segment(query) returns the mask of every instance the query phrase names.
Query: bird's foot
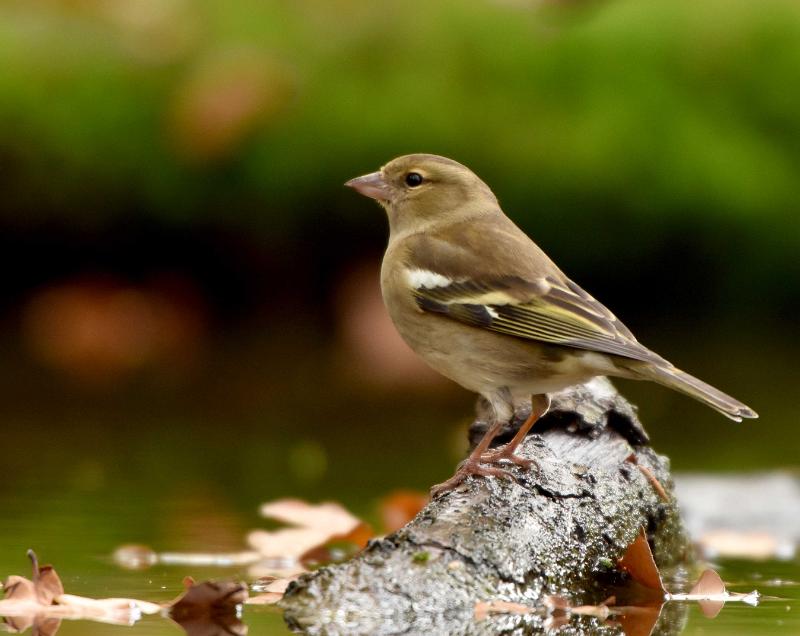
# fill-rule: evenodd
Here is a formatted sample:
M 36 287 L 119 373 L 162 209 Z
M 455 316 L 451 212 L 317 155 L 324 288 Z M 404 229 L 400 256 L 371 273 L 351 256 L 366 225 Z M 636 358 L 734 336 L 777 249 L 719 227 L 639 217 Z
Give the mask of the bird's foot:
M 500 448 L 481 454 L 481 463 L 488 464 L 496 464 L 504 460 L 520 467 L 525 470 L 529 470 L 536 462 L 533 460 L 524 458 L 514 453 L 514 449 L 506 445 Z
M 431 496 L 433 500 L 446 493 L 451 491 L 459 485 L 468 477 L 473 475 L 480 476 L 493 476 L 508 479 L 515 479 L 514 475 L 509 471 L 498 467 L 484 465 L 479 461 L 470 457 L 459 465 L 454 475 L 449 479 L 431 488 Z

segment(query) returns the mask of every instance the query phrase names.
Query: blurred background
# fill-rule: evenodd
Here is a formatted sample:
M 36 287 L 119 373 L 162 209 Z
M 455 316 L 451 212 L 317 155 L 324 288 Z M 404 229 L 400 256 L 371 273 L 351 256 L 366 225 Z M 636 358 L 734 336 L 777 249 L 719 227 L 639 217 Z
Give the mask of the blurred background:
M 24 549 L 37 546 L 42 559 L 85 570 L 87 554 L 99 560 L 121 542 L 140 541 L 165 549 L 237 548 L 261 501 L 284 495 L 339 500 L 367 517 L 381 494 L 396 488 L 424 489 L 448 476 L 462 453 L 475 398 L 429 371 L 399 342 L 381 304 L 377 271 L 387 232 L 383 211 L 341 184 L 409 151 L 445 154 L 471 167 L 494 189 L 504 208 L 572 277 L 616 312 L 647 346 L 754 407 L 762 419 L 737 426 L 697 403 L 654 385 L 618 384 L 639 407 L 655 445 L 681 470 L 737 470 L 797 466 L 800 434 L 797 422 L 800 280 L 800 5 L 791 0 L 614 0 L 571 2 L 522 0 L 365 2 L 357 0 L 5 0 L 0 6 L 0 414 L 3 465 L 0 561 L 4 574 L 24 568 Z

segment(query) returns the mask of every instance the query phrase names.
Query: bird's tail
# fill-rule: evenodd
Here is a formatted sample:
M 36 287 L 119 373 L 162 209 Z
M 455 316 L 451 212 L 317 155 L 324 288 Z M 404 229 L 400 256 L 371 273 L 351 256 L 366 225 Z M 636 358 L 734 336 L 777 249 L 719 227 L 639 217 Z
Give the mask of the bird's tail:
M 739 422 L 744 418 L 758 418 L 757 413 L 744 404 L 695 377 L 667 364 L 659 365 L 653 364 L 639 370 L 641 375 L 662 385 L 683 393 L 707 405 L 733 420 Z

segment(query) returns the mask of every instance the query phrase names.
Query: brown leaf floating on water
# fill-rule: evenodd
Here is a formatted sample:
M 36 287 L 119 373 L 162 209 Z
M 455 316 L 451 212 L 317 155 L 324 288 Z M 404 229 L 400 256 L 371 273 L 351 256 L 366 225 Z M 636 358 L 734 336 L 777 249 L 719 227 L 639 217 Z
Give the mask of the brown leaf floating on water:
M 23 577 L 16 575 L 10 575 L 6 580 L 3 586 L 6 601 L 14 600 L 21 601 L 34 601 L 38 602 L 35 585 L 32 581 Z
M 569 601 L 561 596 L 548 596 L 543 600 L 548 611 L 548 616 L 545 626 L 549 629 L 557 629 L 569 623 L 570 618 L 574 615 L 580 615 L 596 617 L 610 625 L 617 624 L 621 626 L 625 636 L 650 636 L 655 626 L 663 606 L 663 600 L 652 605 L 636 606 L 616 606 L 617 600 L 613 595 L 598 605 L 571 606 Z
M 318 504 L 310 504 L 301 500 L 285 499 L 264 504 L 261 508 L 261 515 L 286 523 L 292 526 L 273 531 L 255 530 L 248 535 L 248 541 L 253 549 L 257 550 L 264 558 L 299 559 L 315 549 L 335 540 L 352 542 L 362 547 L 373 534 L 368 526 L 337 503 L 329 502 Z
M 664 603 L 668 601 L 697 601 L 704 615 L 709 618 L 715 618 L 726 601 L 736 601 L 757 606 L 760 596 L 757 591 L 746 594 L 728 592 L 718 574 L 712 570 L 705 570 L 689 594 L 663 592 L 657 598 L 653 597 L 641 599 L 641 604 L 629 605 L 617 605 L 617 599 L 613 595 L 598 605 L 572 606 L 570 600 L 560 595 L 545 596 L 542 601 L 546 615 L 545 629 L 556 630 L 568 624 L 572 616 L 579 615 L 594 617 L 613 625 L 620 626 L 626 636 L 651 636 L 658 621 Z M 542 608 L 536 608 L 508 601 L 484 601 L 476 604 L 474 609 L 475 619 L 479 621 L 497 614 L 520 615 L 542 612 Z M 654 564 L 650 565 L 652 555 L 642 532 L 634 543 L 638 544 L 633 550 L 629 549 L 625 556 L 629 567 L 646 580 L 652 584 Z M 644 587 L 644 581 L 634 577 Z
M 665 593 L 666 591 L 645 534 L 644 527 L 636 538 L 627 549 L 624 555 L 618 562 L 618 567 L 629 573 L 633 580 L 650 589 Z
M 484 601 L 476 603 L 474 610 L 474 616 L 476 621 L 480 621 L 485 620 L 488 616 L 496 614 L 508 614 L 523 615 L 535 612 L 534 608 L 521 604 L 513 602 L 497 600 L 498 601 Z
M 249 598 L 245 603 L 256 605 L 267 605 L 276 603 L 281 600 L 288 586 L 298 576 L 294 576 L 289 578 L 276 578 L 270 581 L 258 585 L 258 594 Z M 256 583 L 252 588 L 256 589 Z
M 695 585 L 690 592 L 690 595 L 709 596 L 715 596 L 727 593 L 725 585 L 717 572 L 711 569 L 708 569 L 703 572 Z M 720 600 L 698 599 L 698 604 L 703 614 L 706 618 L 715 618 L 724 607 L 725 601 Z
M 6 624 L 13 631 L 21 632 L 30 627 L 37 636 L 51 636 L 57 632 L 62 619 L 86 619 L 117 624 L 132 624 L 144 613 L 158 613 L 161 609 L 160 605 L 132 599 L 104 599 L 98 600 L 65 594 L 60 579 L 52 566 L 39 566 L 37 557 L 33 551 L 28 551 L 33 571 L 31 579 L 13 575 L 9 576 L 4 586 L 5 599 L 0 600 L 0 616 L 5 617 Z
M 689 593 L 693 595 L 703 595 L 703 596 L 724 594 L 727 591 L 725 585 L 718 573 L 712 569 L 706 569 L 701 575 L 697 582 Z
M 589 605 L 571 606 L 569 600 L 559 595 L 552 595 L 544 597 L 544 604 L 547 609 L 550 616 L 556 616 L 583 615 L 596 617 L 604 620 L 607 619 L 611 612 L 610 607 L 616 603 L 615 597 L 610 597 L 598 605 Z
M 663 605 L 663 601 L 651 606 L 627 606 L 615 608 L 615 621 L 621 625 L 625 636 L 651 636 L 660 615 Z
M 22 602 L 31 602 L 46 606 L 52 604 L 55 598 L 64 593 L 63 585 L 57 574 L 51 565 L 40 567 L 34 550 L 28 550 L 27 555 L 32 565 L 32 572 L 31 581 L 19 576 L 13 575 L 8 578 L 4 586 L 6 600 L 14 600 Z
M 572 616 L 579 615 L 595 617 L 612 625 L 620 626 L 626 636 L 651 636 L 658 620 L 665 601 L 697 601 L 703 614 L 708 618 L 715 618 L 726 601 L 737 601 L 756 606 L 761 595 L 756 591 L 746 594 L 728 592 L 718 574 L 712 570 L 706 570 L 689 593 L 669 594 L 661 586 L 659 596 L 641 599 L 641 605 L 637 600 L 635 605 L 617 605 L 617 599 L 613 596 L 597 605 L 572 606 L 570 600 L 560 595 L 545 596 L 542 601 L 546 614 L 545 629 L 556 630 L 568 624 Z M 653 572 L 658 573 L 642 530 L 623 558 L 627 565 L 626 569 L 637 582 L 644 586 L 654 583 Z M 476 604 L 474 610 L 476 620 L 483 620 L 492 615 L 499 614 L 520 615 L 541 612 L 541 608 L 536 608 L 508 601 L 484 601 Z M 659 585 L 661 580 L 657 575 Z
M 247 539 L 253 549 L 227 553 L 157 553 L 149 547 L 134 544 L 120 546 L 112 555 L 117 564 L 128 569 L 142 569 L 158 563 L 169 565 L 182 565 L 194 567 L 230 567 L 249 566 L 248 574 L 254 578 L 268 575 L 289 579 L 307 571 L 308 562 L 327 562 L 332 560 L 332 554 L 328 547 L 331 542 L 343 542 L 362 549 L 374 535 L 371 528 L 340 505 L 335 503 L 310 504 L 301 500 L 285 499 L 262 504 L 261 514 L 291 526 L 270 531 L 256 530 L 249 533 Z
M 174 618 L 184 615 L 201 613 L 211 615 L 236 613 L 238 607 L 248 599 L 248 589 L 245 584 L 231 581 L 216 582 L 212 581 L 205 581 L 197 583 L 190 577 L 185 577 L 184 582 L 185 591 L 170 603 L 168 605 L 170 615 Z
M 51 619 L 41 614 L 49 606 L 51 606 L 54 598 L 63 592 L 63 587 L 52 566 L 39 567 L 37 555 L 29 549 L 27 555 L 32 565 L 32 574 L 30 579 L 15 575 L 9 576 L 3 587 L 5 599 L 0 600 L 0 615 L 5 616 L 5 623 L 11 633 L 22 632 L 31 627 L 34 633 L 49 636 L 56 633 L 60 625 L 60 619 Z
M 181 626 L 189 636 L 206 636 L 245 635 L 248 627 L 240 621 L 240 609 L 248 599 L 248 587 L 243 583 L 205 581 L 197 584 L 190 576 L 184 579 L 185 591 L 170 603 L 159 604 L 133 599 L 119 598 L 95 599 L 65 594 L 59 578 L 52 566 L 39 567 L 36 555 L 30 551 L 29 556 L 33 564 L 33 574 L 31 580 L 18 576 L 9 576 L 4 587 L 5 598 L 0 601 L 0 616 L 6 617 L 6 627 L 13 632 L 22 632 L 32 627 L 34 636 L 54 636 L 62 619 L 80 619 L 117 624 L 133 624 L 144 614 L 168 613 L 169 617 Z M 275 602 L 281 598 L 290 579 L 283 579 L 269 582 L 264 591 L 273 595 L 273 599 L 258 599 L 254 602 Z
M 761 597 L 757 590 L 749 593 L 742 593 L 728 592 L 718 573 L 708 568 L 702 574 L 699 580 L 688 594 L 668 594 L 666 599 L 676 601 L 697 601 L 704 615 L 708 618 L 714 618 L 719 613 L 726 602 L 740 602 L 754 606 L 758 604 Z
M 58 631 L 61 625 L 62 619 L 57 618 L 37 617 L 33 625 L 32 636 L 54 636 Z
M 197 584 L 191 577 L 186 577 L 184 581 L 185 591 L 168 605 L 169 616 L 184 629 L 189 636 L 214 636 L 226 634 L 247 634 L 247 628 L 240 620 L 239 615 L 241 606 L 248 599 L 248 590 L 246 584 L 229 581 L 223 582 L 205 581 Z
M 42 605 L 51 605 L 56 598 L 64 593 L 63 585 L 58 575 L 55 571 L 52 565 L 39 566 L 38 559 L 33 550 L 28 550 L 27 555 L 32 563 L 33 572 L 32 577 L 37 599 Z
M 543 597 L 543 604 L 549 618 L 559 619 L 573 615 L 580 615 L 596 617 L 605 620 L 611 615 L 611 607 L 617 600 L 612 596 L 599 605 L 588 605 L 572 606 L 567 599 L 559 595 L 551 595 Z M 480 621 L 485 619 L 489 616 L 497 614 L 503 614 L 522 615 L 534 613 L 541 613 L 541 609 L 514 602 L 499 600 L 493 601 L 484 601 L 476 603 L 474 610 L 475 620 Z M 558 620 L 561 625 L 565 622 Z

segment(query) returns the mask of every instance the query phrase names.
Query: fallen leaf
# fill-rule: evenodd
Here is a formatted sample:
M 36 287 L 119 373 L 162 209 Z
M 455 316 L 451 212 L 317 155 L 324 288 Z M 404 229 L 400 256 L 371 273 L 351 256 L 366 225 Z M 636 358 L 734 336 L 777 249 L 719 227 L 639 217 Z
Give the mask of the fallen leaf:
M 689 593 L 693 595 L 716 595 L 726 593 L 725 585 L 718 573 L 711 569 L 706 569 L 701 575 L 697 582 Z
M 191 577 L 186 577 L 184 581 L 185 591 L 168 605 L 169 617 L 183 628 L 189 636 L 214 636 L 226 634 L 247 634 L 247 628 L 241 621 L 239 617 L 241 605 L 248 599 L 248 590 L 246 584 L 228 581 L 224 582 L 205 581 L 197 584 Z
M 759 604 L 760 594 L 755 590 L 749 593 L 742 593 L 728 592 L 722 580 L 714 570 L 706 569 L 701 575 L 698 581 L 688 594 L 667 594 L 667 599 L 674 601 L 697 601 L 703 614 L 708 618 L 713 618 L 717 616 L 726 602 L 742 602 L 754 606 Z
M 52 604 L 55 598 L 64 592 L 62 584 L 57 574 L 51 565 L 40 567 L 34 550 L 28 550 L 27 555 L 32 564 L 32 580 L 13 575 L 9 577 L 4 587 L 6 600 L 27 601 L 34 602 L 44 606 Z
M 62 619 L 50 617 L 50 618 L 45 617 L 38 620 L 34 621 L 32 632 L 32 636 L 54 636 L 58 631 L 61 625 Z
M 10 575 L 7 579 L 3 586 L 6 601 L 11 600 L 29 600 L 38 602 L 34 583 L 30 580 L 17 575 Z
M 580 615 L 596 617 L 603 621 L 608 621 L 608 625 L 617 624 L 622 627 L 622 632 L 627 636 L 651 636 L 664 602 L 660 600 L 656 605 L 634 606 L 617 606 L 615 597 L 611 597 L 597 605 L 571 606 L 569 601 L 561 596 L 550 596 L 543 599 L 548 612 L 548 616 L 544 626 L 549 629 L 557 629 L 565 626 L 573 615 Z
M 259 587 L 259 594 L 248 599 L 245 603 L 257 605 L 273 604 L 282 599 L 287 588 L 290 583 L 298 577 L 296 576 L 289 578 L 284 578 L 276 579 L 266 584 Z
M 558 595 L 544 597 L 543 602 L 548 614 L 545 624 L 548 629 L 556 629 L 564 626 L 572 615 L 592 616 L 604 620 L 612 618 L 622 629 L 626 636 L 650 636 L 653 632 L 665 601 L 697 601 L 703 614 L 709 618 L 715 618 L 726 601 L 736 601 L 756 605 L 760 597 L 757 591 L 746 594 L 728 592 L 718 574 L 712 570 L 705 570 L 689 594 L 670 594 L 661 587 L 662 595 L 659 599 L 643 600 L 642 605 L 618 606 L 614 596 L 597 605 L 571 606 L 569 600 Z M 643 530 L 626 552 L 627 566 L 619 565 L 631 573 L 631 568 L 637 573 L 630 576 L 647 588 L 645 581 L 652 583 L 653 570 L 657 573 Z M 476 606 L 476 618 L 479 614 L 484 618 L 489 614 L 503 612 L 503 603 L 484 603 L 481 607 Z M 514 613 L 512 609 L 504 613 Z
M 63 585 L 58 575 L 55 571 L 52 565 L 39 566 L 37 556 L 32 550 L 28 550 L 28 556 L 31 560 L 33 565 L 33 581 L 36 592 L 37 599 L 44 605 L 49 605 L 53 603 L 56 598 L 64 593 Z
M 372 534 L 367 525 L 338 504 L 331 502 L 313 505 L 299 500 L 286 499 L 264 504 L 261 508 L 261 515 L 293 526 L 273 531 L 256 530 L 248 534 L 248 543 L 265 558 L 299 559 L 313 550 L 334 540 L 349 541 L 363 546 Z
M 550 595 L 543 598 L 544 605 L 550 616 L 570 615 L 571 614 L 592 616 L 605 619 L 610 615 L 610 611 L 609 606 L 614 604 L 616 601 L 615 597 L 610 597 L 598 605 L 590 605 L 572 606 L 568 600 L 562 596 L 558 595 Z
M 37 555 L 32 550 L 28 550 L 27 555 L 32 565 L 32 573 L 31 580 L 15 575 L 9 576 L 3 587 L 5 599 L 0 600 L 0 616 L 6 617 L 5 622 L 12 631 L 21 632 L 31 628 L 33 632 L 42 636 L 55 634 L 60 625 L 60 620 L 54 620 L 43 614 L 52 604 L 55 597 L 64 591 L 58 576 L 51 566 L 39 567 Z
M 4 585 L 5 599 L 0 602 L 0 613 L 24 607 L 28 610 L 62 618 L 80 618 L 92 614 L 92 617 L 103 617 L 113 611 L 124 611 L 127 618 L 110 621 L 130 623 L 130 614 L 155 613 L 161 610 L 161 605 L 133 599 L 114 598 L 110 599 L 92 599 L 73 595 L 65 594 L 59 577 L 52 565 L 40 566 L 35 552 L 29 550 L 27 554 L 32 563 L 32 581 L 12 574 Z
M 474 616 L 476 621 L 480 621 L 484 620 L 489 616 L 495 614 L 509 614 L 522 615 L 532 613 L 536 611 L 534 608 L 518 603 L 506 601 L 490 601 L 486 602 L 477 602 L 474 608 Z
M 190 615 L 173 621 L 181 627 L 188 636 L 245 636 L 248 632 L 248 627 L 237 614 L 230 614 L 226 615 L 216 616 L 211 617 L 203 615 L 194 616 Z
M 115 551 L 113 557 L 117 564 L 128 569 L 141 569 L 155 564 L 222 567 L 249 566 L 248 574 L 255 578 L 270 575 L 282 578 L 290 578 L 307 571 L 308 561 L 327 562 L 333 560 L 333 555 L 327 547 L 331 542 L 342 542 L 363 548 L 374 535 L 370 526 L 351 514 L 339 504 L 330 502 L 313 505 L 300 500 L 284 499 L 263 504 L 260 511 L 263 516 L 285 523 L 291 526 L 271 531 L 255 530 L 248 534 L 247 539 L 253 549 L 227 553 L 157 553 L 148 547 L 139 545 L 123 545 Z
M 283 558 L 297 560 L 307 553 L 328 541 L 332 537 L 326 530 L 305 528 L 287 528 L 274 531 L 255 530 L 249 533 L 247 539 L 250 546 L 260 552 L 263 557 L 274 559 Z
M 124 598 L 114 598 L 96 599 L 67 594 L 62 594 L 57 599 L 58 606 L 70 611 L 63 614 L 64 617 L 85 618 L 118 624 L 127 624 L 139 619 L 141 614 L 157 614 L 163 609 L 161 604 L 136 599 Z
M 621 626 L 625 636 L 649 636 L 652 634 L 661 612 L 663 605 L 663 601 L 651 606 L 625 606 L 615 607 L 613 612 L 615 619 Z
M 284 597 L 284 592 L 265 592 L 249 598 L 247 602 L 248 605 L 272 605 L 277 603 Z
M 13 575 L 8 578 L 4 586 L 5 599 L 0 600 L 0 616 L 5 617 L 6 623 L 11 630 L 20 632 L 30 628 L 35 636 L 50 636 L 56 633 L 62 619 L 85 619 L 113 624 L 128 625 L 133 624 L 144 614 L 153 614 L 162 611 L 161 605 L 133 599 L 112 598 L 108 599 L 94 599 L 65 594 L 60 579 L 52 566 L 39 566 L 37 557 L 33 551 L 28 551 L 33 571 L 31 580 Z
M 390 533 L 400 529 L 413 519 L 427 504 L 431 497 L 426 493 L 409 490 L 396 490 L 381 499 L 379 507 L 381 520 L 385 532 Z
M 32 580 L 17 576 L 9 577 L 4 587 L 5 599 L 0 600 L 0 616 L 6 617 L 7 628 L 18 633 L 32 627 L 33 636 L 54 636 L 62 619 L 79 619 L 123 625 L 132 625 L 144 614 L 155 614 L 167 611 L 170 618 L 183 627 L 189 636 L 220 636 L 247 633 L 247 628 L 239 618 L 241 606 L 248 598 L 247 586 L 241 583 L 208 581 L 196 584 L 189 576 L 184 581 L 185 591 L 173 601 L 165 605 L 127 598 L 92 599 L 64 593 L 59 577 L 51 566 L 39 567 L 35 554 L 29 552 L 33 567 Z M 277 591 L 281 584 L 276 583 L 272 589 Z M 288 582 L 282 584 L 284 590 Z
M 183 580 L 186 590 L 168 605 L 170 616 L 174 618 L 181 615 L 202 613 L 209 614 L 216 614 L 235 613 L 238 607 L 248 599 L 248 587 L 242 583 L 227 581 L 222 582 L 206 581 L 196 583 L 190 576 Z
M 319 504 L 310 504 L 301 500 L 284 499 L 263 504 L 260 509 L 261 515 L 291 525 L 308 528 L 321 529 L 327 529 L 332 536 L 344 536 L 350 533 L 362 524 L 361 520 L 354 516 L 338 503 L 332 502 L 326 502 Z
M 635 581 L 648 588 L 662 593 L 666 592 L 643 528 L 618 562 L 618 567 L 626 571 Z
M 0 616 L 3 616 L 2 628 L 12 633 L 18 633 L 25 632 L 28 628 L 32 627 L 36 618 L 36 614 L 18 614 L 12 610 L 10 614 L 5 614 L 1 608 L 0 610 Z
M 607 604 L 601 604 L 599 605 L 588 605 L 578 606 L 570 608 L 569 613 L 577 615 L 582 615 L 596 617 L 603 620 L 607 619 L 610 614 L 610 610 Z
M 725 605 L 725 601 L 714 601 L 705 599 L 703 600 L 698 600 L 698 605 L 702 613 L 706 618 L 713 619 L 718 615 Z

